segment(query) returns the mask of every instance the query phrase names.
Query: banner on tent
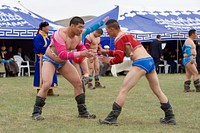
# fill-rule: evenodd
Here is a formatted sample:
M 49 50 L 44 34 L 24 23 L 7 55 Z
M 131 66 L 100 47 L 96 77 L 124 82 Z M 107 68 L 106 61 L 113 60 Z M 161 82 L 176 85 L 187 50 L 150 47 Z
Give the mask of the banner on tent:
M 161 35 L 162 40 L 173 40 L 177 39 L 176 40 L 178 39 L 183 40 L 187 38 L 188 36 L 188 31 L 181 31 L 183 32 L 169 33 L 139 33 L 141 34 L 132 33 L 136 39 L 142 42 L 147 41 L 154 39 L 155 39 L 158 34 Z M 105 31 L 104 34 L 100 37 L 109 37 Z M 198 34 L 197 40 L 200 40 L 200 34 Z
M 0 38 L 17 38 L 15 39 L 22 38 L 33 39 L 35 36 L 37 32 L 37 30 L 27 30 L 13 29 L 0 29 Z M 49 31 L 48 35 L 52 36 L 50 35 L 52 35 L 54 31 Z
M 49 23 L 49 27 L 51 31 L 49 32 L 50 36 L 54 30 L 56 30 L 60 28 L 61 26 L 56 24 L 56 23 L 40 16 L 41 15 L 36 14 L 25 8 L 18 2 L 9 2 L 5 0 L 4 1 L 0 3 L 0 38 L 12 38 L 14 39 L 33 38 L 37 32 L 38 27 L 39 25 L 42 21 L 46 21 Z

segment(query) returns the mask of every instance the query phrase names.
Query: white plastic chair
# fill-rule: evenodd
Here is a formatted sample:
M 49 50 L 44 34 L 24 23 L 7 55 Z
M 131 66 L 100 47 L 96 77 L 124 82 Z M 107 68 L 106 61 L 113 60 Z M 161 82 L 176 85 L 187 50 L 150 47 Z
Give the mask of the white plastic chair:
M 159 64 L 158 67 L 159 73 L 161 73 L 161 69 L 165 67 L 164 64 Z
M 182 65 L 180 63 L 179 65 L 177 60 L 175 60 L 173 61 L 177 63 L 177 73 L 178 71 L 179 73 L 179 69 L 180 69 Z M 182 70 L 181 71 L 182 73 Z
M 22 76 L 24 76 L 24 68 L 27 68 L 28 70 L 28 76 L 30 76 L 30 68 L 29 61 L 24 61 L 22 57 L 17 55 L 16 56 L 15 54 L 14 59 L 16 62 L 19 68 L 19 72 L 18 75 L 19 77 L 22 73 Z
M 170 65 L 166 63 L 168 62 L 166 60 L 162 60 L 164 61 L 164 65 L 165 73 L 166 75 L 169 71 L 169 69 Z

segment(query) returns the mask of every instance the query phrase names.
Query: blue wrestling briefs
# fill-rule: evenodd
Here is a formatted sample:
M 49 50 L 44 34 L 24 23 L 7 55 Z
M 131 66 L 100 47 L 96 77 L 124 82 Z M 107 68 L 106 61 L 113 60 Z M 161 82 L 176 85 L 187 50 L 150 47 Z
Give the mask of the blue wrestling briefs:
M 62 63 L 58 63 L 51 59 L 49 56 L 45 55 L 44 54 L 42 61 L 45 62 L 46 61 L 51 63 L 56 67 L 54 68 L 58 69 L 64 66 L 66 62 Z
M 191 57 L 185 57 L 184 59 L 183 57 L 182 63 L 185 67 L 187 64 L 188 63 L 192 60 Z
M 187 44 L 184 44 L 182 48 L 183 54 L 187 54 L 188 57 L 184 57 L 182 61 L 182 63 L 185 67 L 187 64 L 188 63 L 192 60 L 192 54 L 191 49 L 192 49 L 191 45 Z
M 152 72 L 155 68 L 155 66 L 154 61 L 152 57 L 146 57 L 148 58 L 143 58 L 133 61 L 132 66 L 136 66 L 145 70 L 146 72 L 146 74 L 148 74 Z

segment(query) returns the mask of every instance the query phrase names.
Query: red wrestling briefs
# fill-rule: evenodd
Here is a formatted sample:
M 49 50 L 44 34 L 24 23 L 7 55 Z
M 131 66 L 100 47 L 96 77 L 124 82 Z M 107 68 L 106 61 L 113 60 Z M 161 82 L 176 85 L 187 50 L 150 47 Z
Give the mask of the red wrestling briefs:
M 115 40 L 115 50 L 109 50 L 109 56 L 113 56 L 114 58 L 111 59 L 110 62 L 111 65 L 115 64 L 122 63 L 125 55 L 125 47 L 126 45 L 130 45 L 133 52 L 136 48 L 137 48 L 143 45 L 140 42 L 134 38 L 134 36 L 128 33 L 122 33 L 118 35 Z
M 73 61 L 78 64 L 82 63 L 85 58 L 86 57 L 80 57 L 78 58 L 74 58 Z

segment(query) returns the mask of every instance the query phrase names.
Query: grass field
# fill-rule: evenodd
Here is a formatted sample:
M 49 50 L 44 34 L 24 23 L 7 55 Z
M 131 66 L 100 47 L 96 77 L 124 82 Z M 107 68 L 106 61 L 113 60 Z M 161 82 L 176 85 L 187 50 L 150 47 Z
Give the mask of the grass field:
M 87 90 L 86 99 L 89 110 L 97 115 L 97 119 L 91 120 L 77 118 L 77 112 L 76 103 L 74 99 L 72 86 L 60 76 L 58 77 L 59 81 L 59 89 L 55 92 L 61 95 L 58 97 L 47 97 L 46 104 L 43 110 L 44 121 L 33 121 L 31 118 L 36 91 L 32 89 L 32 85 L 33 77 L 0 78 L 0 133 L 200 133 L 200 93 L 183 93 L 183 85 L 184 75 L 176 74 L 168 75 L 159 75 L 161 86 L 166 95 L 168 96 L 176 114 L 177 126 L 163 125 L 159 123 L 159 119 L 163 116 L 163 112 L 161 111 L 159 102 L 150 89 L 145 78 L 143 78 L 129 94 L 128 98 L 121 114 L 118 120 L 119 126 L 98 125 L 97 120 L 106 116 L 111 111 L 111 106 L 117 95 L 119 86 L 122 82 L 124 77 L 119 77 L 115 78 L 111 77 L 104 77 L 100 80 L 108 87 L 105 89 L 91 90 Z

